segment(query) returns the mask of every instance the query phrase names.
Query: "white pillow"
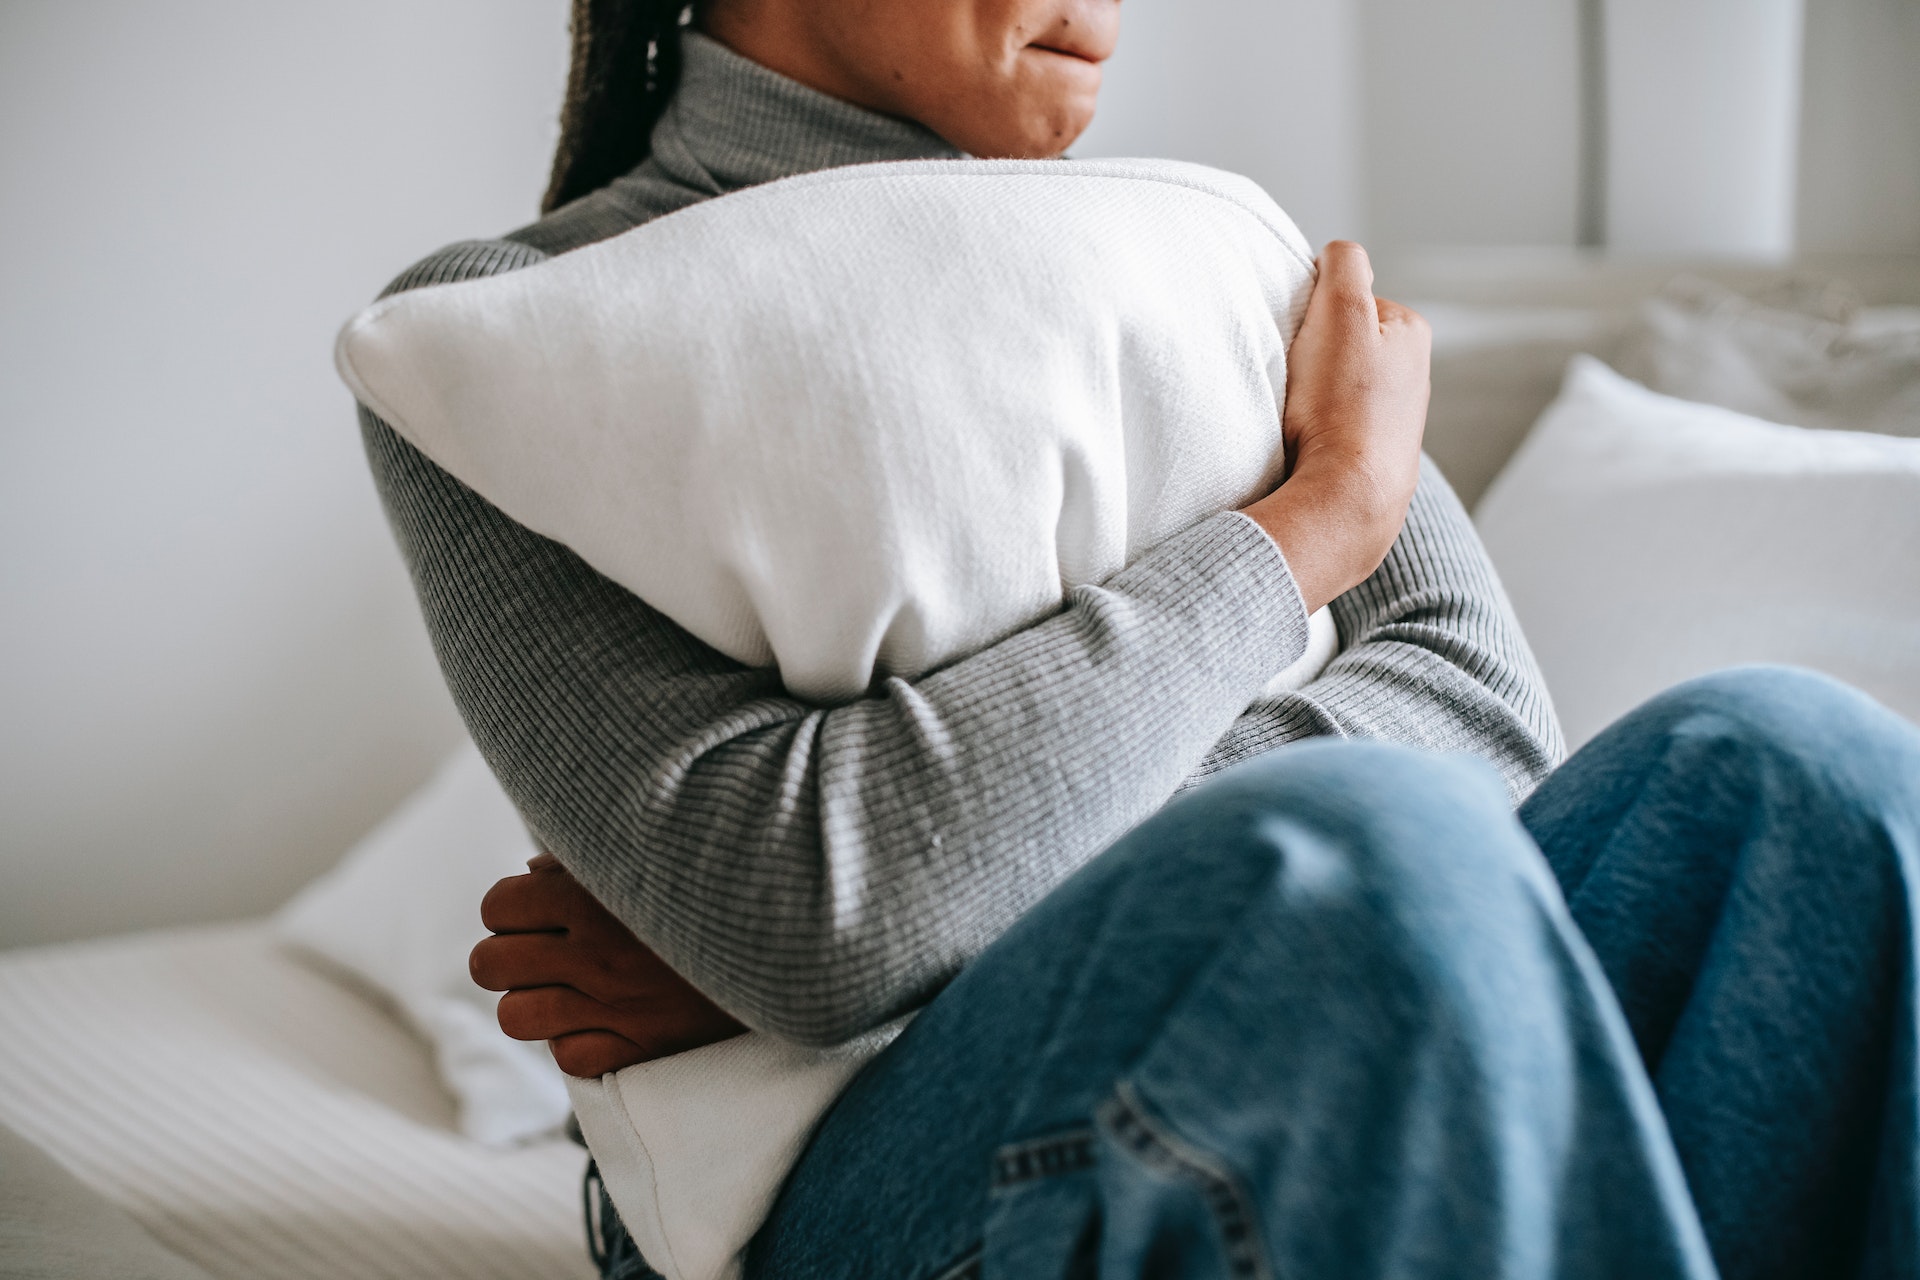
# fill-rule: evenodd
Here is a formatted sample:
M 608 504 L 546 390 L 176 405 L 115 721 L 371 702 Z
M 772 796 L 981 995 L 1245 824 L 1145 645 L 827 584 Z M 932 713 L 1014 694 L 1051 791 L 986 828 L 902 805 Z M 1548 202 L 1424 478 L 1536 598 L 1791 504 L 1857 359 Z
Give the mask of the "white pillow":
M 1642 307 L 1638 327 L 1623 346 L 1620 371 L 1665 394 L 1718 405 L 1779 423 L 1920 437 L 1920 313 L 1910 309 L 1853 310 L 1829 288 L 1771 306 L 1702 280 L 1681 279 Z
M 1182 527 L 1265 493 L 1279 478 L 1286 353 L 1314 282 L 1311 254 L 1293 224 L 1248 180 L 1171 162 L 940 162 L 829 170 L 713 200 L 521 272 L 399 294 L 362 313 L 340 335 L 338 366 L 359 399 L 437 462 L 524 525 L 558 540 L 719 650 L 752 665 L 775 662 L 792 692 L 822 699 L 858 696 L 880 675 L 913 676 L 980 648 L 1058 607 L 1065 587 L 1102 579 Z M 651 1262 L 676 1280 L 729 1274 L 811 1128 L 848 1078 L 889 1040 L 885 1033 L 825 1054 L 752 1035 L 570 1087 L 610 1192 Z M 1268 686 L 1273 693 L 1310 681 L 1338 646 L 1325 610 L 1312 618 L 1308 653 Z
M 451 757 L 428 783 L 327 873 L 293 898 L 274 918 L 278 938 L 344 969 L 391 1000 L 431 1044 L 439 1073 L 458 1103 L 459 1124 L 466 1137 L 495 1145 L 516 1142 L 551 1132 L 565 1123 L 571 1110 L 564 1079 L 544 1044 L 513 1041 L 500 1030 L 494 1013 L 498 997 L 477 987 L 468 975 L 468 952 L 487 932 L 480 922 L 479 901 L 497 879 L 522 872 L 536 851 L 522 821 L 476 750 L 469 744 Z
M 1625 312 L 1600 306 L 1545 306 L 1470 304 L 1408 300 L 1430 323 L 1432 334 L 1431 392 L 1423 446 L 1470 511 L 1559 390 L 1568 360 L 1578 352 L 1604 356 L 1618 342 L 1629 320 Z
M 1065 586 L 1102 580 L 1166 536 L 1269 491 L 1280 475 L 1285 354 L 1315 279 L 1311 252 L 1293 224 L 1250 180 L 1173 161 L 928 161 L 828 170 L 720 197 L 521 271 L 390 296 L 348 323 L 337 346 L 338 369 L 358 398 L 435 461 L 526 526 L 558 540 L 717 649 L 752 666 L 776 663 L 790 691 L 822 700 L 859 696 L 880 675 L 914 676 L 976 650 L 1058 608 Z
M 1476 521 L 1542 666 L 1569 740 L 1575 746 L 1648 697 L 1684 679 L 1743 662 L 1785 662 L 1819 669 L 1854 684 L 1911 719 L 1920 720 L 1920 440 L 1784 426 L 1651 392 L 1584 355 L 1571 362 L 1562 392 L 1482 501 Z

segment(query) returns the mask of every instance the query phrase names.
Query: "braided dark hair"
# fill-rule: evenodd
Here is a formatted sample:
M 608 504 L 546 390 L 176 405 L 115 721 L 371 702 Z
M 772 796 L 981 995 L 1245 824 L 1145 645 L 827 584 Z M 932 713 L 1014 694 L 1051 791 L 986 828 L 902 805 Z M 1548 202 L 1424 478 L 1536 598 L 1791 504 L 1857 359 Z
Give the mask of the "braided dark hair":
M 641 163 L 650 153 L 650 134 L 677 85 L 682 63 L 681 32 L 693 15 L 689 0 L 573 0 L 571 68 L 561 118 L 561 134 L 541 210 L 543 214 L 603 187 Z

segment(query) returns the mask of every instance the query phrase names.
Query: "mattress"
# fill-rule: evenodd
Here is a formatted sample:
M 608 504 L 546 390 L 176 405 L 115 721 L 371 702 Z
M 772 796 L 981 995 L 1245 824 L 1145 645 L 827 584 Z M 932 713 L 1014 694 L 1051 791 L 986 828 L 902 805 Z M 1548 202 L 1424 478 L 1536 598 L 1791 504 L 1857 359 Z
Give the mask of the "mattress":
M 369 995 L 277 948 L 263 923 L 251 922 L 0 953 L 0 1121 L 41 1147 L 85 1184 L 124 1209 L 162 1244 L 220 1277 L 281 1277 L 320 1280 L 590 1277 L 578 1196 L 585 1153 L 564 1139 L 496 1150 L 462 1139 L 422 1042 Z

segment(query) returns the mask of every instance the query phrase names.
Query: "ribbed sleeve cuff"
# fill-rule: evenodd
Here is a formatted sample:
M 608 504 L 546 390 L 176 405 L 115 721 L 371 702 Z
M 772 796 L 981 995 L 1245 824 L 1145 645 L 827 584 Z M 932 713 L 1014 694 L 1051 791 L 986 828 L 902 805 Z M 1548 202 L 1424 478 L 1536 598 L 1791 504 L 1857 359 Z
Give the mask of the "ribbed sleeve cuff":
M 1226 512 L 1209 518 L 1163 542 L 1105 583 L 1106 589 L 1180 621 L 1193 643 L 1185 656 L 1252 701 L 1271 678 L 1305 654 L 1310 629 L 1305 604 L 1281 549 L 1252 519 L 1238 512 Z

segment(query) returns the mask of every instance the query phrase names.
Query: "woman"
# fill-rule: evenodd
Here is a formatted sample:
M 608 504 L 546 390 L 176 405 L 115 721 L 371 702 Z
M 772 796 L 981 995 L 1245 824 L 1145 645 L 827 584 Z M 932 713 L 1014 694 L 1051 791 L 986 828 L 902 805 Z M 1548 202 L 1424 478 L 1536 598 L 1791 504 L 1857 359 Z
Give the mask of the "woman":
M 554 859 L 495 888 L 474 965 L 512 1034 L 550 1040 L 563 1067 L 587 1075 L 755 1028 L 830 1045 L 927 1006 L 830 1113 L 749 1253 L 749 1274 L 770 1276 L 1171 1275 L 1912 1275 L 1916 1266 L 1913 902 L 1920 833 L 1920 735 L 1859 695 L 1807 674 L 1756 671 L 1694 683 L 1634 713 L 1549 777 L 1561 743 L 1539 675 L 1461 508 L 1420 454 L 1427 342 L 1418 318 L 1374 298 L 1363 252 L 1334 244 L 1293 354 L 1286 431 L 1298 462 L 1272 496 L 1179 534 L 1047 620 L 947 669 L 838 708 L 811 707 L 700 644 L 558 546 L 513 524 L 364 414 L 367 448 L 452 687 L 477 741 Z M 683 33 L 678 2 L 579 0 L 573 77 L 546 217 L 500 241 L 453 246 L 406 273 L 395 288 L 515 269 L 713 195 L 829 164 L 947 155 L 1053 156 L 1085 128 L 1117 30 L 1118 0 L 710 0 Z M 1321 678 L 1294 696 L 1260 698 L 1266 680 L 1302 653 L 1306 611 L 1331 600 L 1345 647 Z M 607 1274 L 646 1274 L 616 1246 Z

